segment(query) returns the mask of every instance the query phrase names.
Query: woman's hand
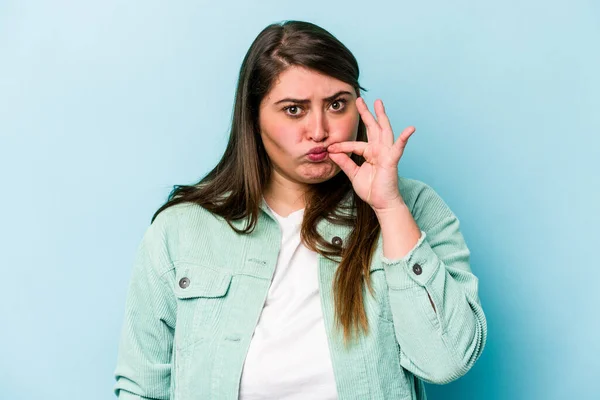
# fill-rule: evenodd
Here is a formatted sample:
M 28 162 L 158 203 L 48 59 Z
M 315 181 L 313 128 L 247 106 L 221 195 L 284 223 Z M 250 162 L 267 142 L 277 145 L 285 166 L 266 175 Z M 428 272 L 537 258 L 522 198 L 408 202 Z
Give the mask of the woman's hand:
M 376 120 L 369 110 L 363 98 L 359 97 L 356 101 L 356 105 L 362 119 L 366 125 L 368 142 L 354 141 L 341 142 L 333 144 L 328 147 L 329 156 L 342 170 L 349 178 L 357 195 L 371 206 L 377 214 L 405 204 L 398 190 L 398 165 L 409 137 L 415 132 L 415 128 L 411 126 L 405 128 L 395 143 L 393 131 L 381 100 L 375 100 Z M 353 153 L 365 157 L 365 162 L 359 167 L 346 153 Z

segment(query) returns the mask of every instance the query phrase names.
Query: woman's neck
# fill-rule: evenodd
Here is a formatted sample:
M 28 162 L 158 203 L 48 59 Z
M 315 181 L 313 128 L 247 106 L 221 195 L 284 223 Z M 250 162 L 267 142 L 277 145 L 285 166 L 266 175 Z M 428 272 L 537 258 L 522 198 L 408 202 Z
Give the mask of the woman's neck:
M 305 207 L 305 196 L 309 188 L 308 185 L 302 185 L 282 179 L 279 177 L 271 180 L 263 192 L 263 196 L 269 207 L 275 211 L 279 215 L 286 217 L 290 214 Z

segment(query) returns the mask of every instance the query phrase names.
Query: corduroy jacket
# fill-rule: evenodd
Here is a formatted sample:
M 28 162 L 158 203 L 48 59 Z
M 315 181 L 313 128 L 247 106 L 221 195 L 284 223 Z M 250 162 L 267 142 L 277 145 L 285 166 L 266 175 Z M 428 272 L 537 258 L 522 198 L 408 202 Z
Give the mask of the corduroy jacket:
M 118 350 L 114 391 L 119 399 L 222 400 L 238 400 L 241 373 L 250 342 L 264 304 L 277 261 L 281 240 L 279 224 L 263 201 L 257 226 L 251 234 L 238 234 L 220 217 L 193 203 L 180 204 L 164 210 L 146 230 L 137 251 L 125 304 L 125 316 Z M 383 256 L 381 234 L 369 269 L 375 296 L 365 289 L 364 302 L 370 331 L 345 347 L 341 331 L 335 328 L 332 283 L 339 262 L 319 255 L 318 274 L 323 315 L 339 399 L 376 400 L 426 400 L 423 382 L 443 384 L 461 377 L 472 367 L 483 351 L 487 335 L 486 319 L 478 296 L 478 279 L 471 271 L 470 253 L 459 227 L 459 220 L 432 187 L 420 181 L 399 176 L 399 190 L 421 230 L 421 238 L 411 251 L 402 259 L 388 259 Z M 352 228 L 322 220 L 316 228 L 325 239 L 343 246 Z M 245 225 L 245 220 L 233 222 L 239 229 Z

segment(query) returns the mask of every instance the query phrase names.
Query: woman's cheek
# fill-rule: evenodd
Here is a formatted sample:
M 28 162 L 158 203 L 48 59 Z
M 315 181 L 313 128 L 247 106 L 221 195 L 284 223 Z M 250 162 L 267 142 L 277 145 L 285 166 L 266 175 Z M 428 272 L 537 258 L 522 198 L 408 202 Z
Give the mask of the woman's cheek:
M 276 144 L 277 147 L 289 153 L 290 148 L 297 140 L 297 130 L 291 127 L 285 126 L 279 126 L 272 130 L 273 134 L 271 136 L 272 141 Z
M 340 132 L 340 141 L 351 141 L 356 140 L 358 128 L 359 118 L 357 112 L 356 115 L 352 114 L 342 120 L 339 121 L 339 125 L 337 127 L 337 132 Z

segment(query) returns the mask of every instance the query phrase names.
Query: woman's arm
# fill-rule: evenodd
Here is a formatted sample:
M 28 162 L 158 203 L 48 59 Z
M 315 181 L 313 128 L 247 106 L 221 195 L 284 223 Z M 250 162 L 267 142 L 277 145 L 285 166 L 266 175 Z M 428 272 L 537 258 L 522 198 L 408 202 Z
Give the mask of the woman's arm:
M 459 229 L 459 221 L 441 198 L 431 187 L 423 184 L 415 196 L 412 214 L 407 206 L 379 217 L 382 230 L 383 245 L 380 249 L 389 290 L 389 297 L 397 340 L 401 349 L 401 365 L 427 382 L 441 384 L 450 382 L 464 375 L 474 364 L 481 354 L 487 337 L 486 319 L 478 296 L 478 278 L 470 271 L 470 252 Z
M 116 384 L 113 391 L 119 399 L 134 400 L 147 399 L 165 400 L 170 398 L 171 361 L 176 306 L 172 288 L 174 278 L 173 269 L 167 250 L 163 215 L 159 215 L 146 231 L 136 255 L 126 301 L 124 322 L 120 340 L 117 364 L 115 372 Z

